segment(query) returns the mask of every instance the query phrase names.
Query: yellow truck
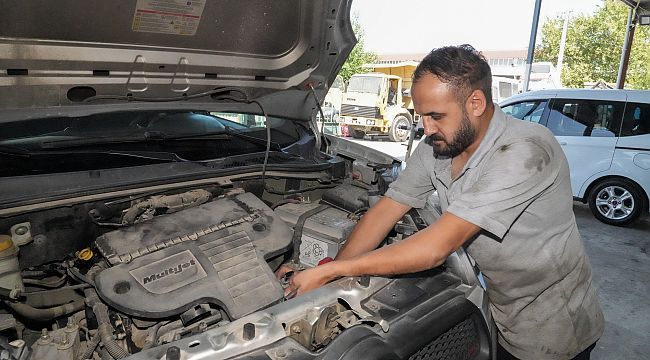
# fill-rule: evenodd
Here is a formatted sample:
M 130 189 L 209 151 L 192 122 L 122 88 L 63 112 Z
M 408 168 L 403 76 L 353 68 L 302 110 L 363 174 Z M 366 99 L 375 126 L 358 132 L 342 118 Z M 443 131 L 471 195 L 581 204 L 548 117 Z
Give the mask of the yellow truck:
M 418 63 L 411 61 L 394 64 L 367 64 L 363 66 L 374 72 L 353 75 L 349 80 L 346 91 L 343 95 L 339 120 L 341 124 L 348 126 L 349 132 L 356 138 L 388 136 L 391 141 L 404 142 L 409 136 L 411 127 L 418 121 L 415 114 L 410 96 L 411 77 Z

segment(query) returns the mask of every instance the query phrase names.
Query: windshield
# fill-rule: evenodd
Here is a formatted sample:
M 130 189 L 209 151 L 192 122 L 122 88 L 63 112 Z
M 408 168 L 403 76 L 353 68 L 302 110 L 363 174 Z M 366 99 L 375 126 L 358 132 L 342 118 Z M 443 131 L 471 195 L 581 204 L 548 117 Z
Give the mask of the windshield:
M 379 77 L 361 76 L 355 76 L 350 78 L 347 90 L 349 92 L 358 92 L 365 93 L 380 94 L 381 85 L 383 78 Z
M 0 144 L 5 145 L 19 144 L 23 145 L 38 144 L 44 141 L 63 140 L 73 138 L 119 138 L 130 137 L 134 139 L 144 138 L 152 134 L 162 134 L 168 136 L 195 135 L 206 133 L 214 133 L 230 131 L 245 133 L 253 137 L 265 139 L 264 117 L 250 114 L 208 112 L 202 111 L 125 111 L 96 114 L 78 117 L 55 117 L 4 123 L 0 123 Z M 278 137 L 273 140 L 286 146 L 296 141 L 300 138 L 293 121 L 285 119 L 270 117 L 269 122 L 271 128 Z
M 0 165 L 8 170 L 6 174 L 28 174 L 97 169 L 175 161 L 205 161 L 233 156 L 265 152 L 266 148 L 266 131 L 264 117 L 250 114 L 197 111 L 175 111 L 128 111 L 104 113 L 75 117 L 55 117 L 0 123 Z M 287 119 L 269 117 L 271 132 L 272 150 L 277 151 L 298 141 L 304 133 L 301 124 Z

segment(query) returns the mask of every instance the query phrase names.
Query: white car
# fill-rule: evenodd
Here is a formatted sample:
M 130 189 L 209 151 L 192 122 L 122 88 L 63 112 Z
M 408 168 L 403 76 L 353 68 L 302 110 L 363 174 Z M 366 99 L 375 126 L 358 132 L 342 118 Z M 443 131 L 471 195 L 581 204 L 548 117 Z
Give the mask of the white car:
M 632 222 L 648 209 L 650 189 L 650 91 L 615 90 L 557 89 L 523 93 L 509 98 L 499 104 L 505 113 L 522 120 L 535 122 L 545 126 L 554 133 L 563 148 L 570 167 L 572 192 L 575 199 L 588 203 L 595 217 L 604 223 L 622 226 Z

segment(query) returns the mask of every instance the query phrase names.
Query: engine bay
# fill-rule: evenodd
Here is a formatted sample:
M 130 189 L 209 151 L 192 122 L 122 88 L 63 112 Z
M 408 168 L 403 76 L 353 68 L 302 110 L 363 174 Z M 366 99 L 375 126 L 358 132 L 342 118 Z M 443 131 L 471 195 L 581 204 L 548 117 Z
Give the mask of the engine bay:
M 243 182 L 227 188 L 215 186 L 113 199 L 32 213 L 0 220 L 1 229 L 12 235 L 0 238 L 0 288 L 3 304 L 0 316 L 0 351 L 8 355 L 7 359 L 60 359 L 121 358 L 221 326 L 284 301 L 284 283 L 276 279 L 274 272 L 284 263 L 293 261 L 299 267 L 314 267 L 326 258 L 334 258 L 354 226 L 378 195 L 376 187 L 357 181 L 348 181 L 313 191 L 264 196 Z M 323 344 L 287 329 L 287 333 L 314 350 Z M 342 313 L 349 310 L 339 303 L 332 308 Z

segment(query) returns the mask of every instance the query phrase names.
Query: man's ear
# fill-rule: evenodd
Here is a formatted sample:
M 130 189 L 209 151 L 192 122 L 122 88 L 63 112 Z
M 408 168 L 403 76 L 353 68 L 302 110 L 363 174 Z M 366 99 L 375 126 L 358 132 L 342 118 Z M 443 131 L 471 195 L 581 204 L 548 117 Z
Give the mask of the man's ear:
M 469 114 L 471 114 L 476 117 L 479 117 L 483 115 L 487 108 L 487 100 L 485 95 L 482 90 L 476 89 L 470 95 L 468 99 L 466 104 L 467 108 Z

